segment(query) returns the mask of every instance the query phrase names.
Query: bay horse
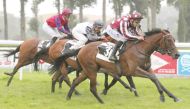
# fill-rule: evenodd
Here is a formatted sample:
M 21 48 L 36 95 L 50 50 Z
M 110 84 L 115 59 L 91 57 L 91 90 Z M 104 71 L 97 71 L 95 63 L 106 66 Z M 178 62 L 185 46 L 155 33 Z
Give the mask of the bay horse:
M 36 59 L 38 57 L 38 53 L 37 48 L 38 50 L 38 45 L 40 42 L 41 41 L 37 38 L 33 38 L 28 40 L 27 40 L 23 42 L 23 43 L 18 46 L 17 47 L 15 50 L 11 51 L 7 54 L 5 54 L 5 57 L 10 57 L 8 56 L 15 55 L 17 53 L 19 53 L 18 57 L 18 61 L 14 67 L 12 72 L 10 73 L 7 72 L 3 73 L 10 76 L 10 77 L 7 83 L 7 87 L 8 86 L 10 85 L 12 80 L 14 76 L 21 67 L 34 63 L 35 63 L 36 67 L 35 65 L 35 70 L 37 70 L 37 65 L 38 61 L 33 60 Z M 41 59 L 50 64 L 54 63 L 53 62 L 53 60 L 49 58 L 48 53 L 48 49 L 43 49 L 41 53 L 40 51 L 40 59 Z M 69 70 L 69 72 L 71 72 L 74 70 Z M 61 87 L 61 84 L 58 85 Z
M 121 53 L 119 57 L 119 61 L 120 69 L 122 74 L 118 73 L 118 69 L 117 69 L 115 64 L 96 58 L 96 56 L 98 52 L 97 46 L 103 43 L 104 42 L 93 42 L 88 44 L 82 48 L 79 52 L 77 56 L 79 62 L 83 70 L 79 76 L 79 77 L 75 78 L 69 91 L 67 96 L 67 100 L 71 99 L 72 94 L 74 89 L 78 85 L 83 81 L 88 78 L 90 81 L 90 90 L 91 92 L 96 98 L 100 103 L 104 103 L 103 101 L 97 93 L 96 85 L 96 81 L 97 73 L 101 67 L 102 68 L 105 69 L 109 71 L 108 74 L 119 80 L 119 75 L 130 76 L 134 76 L 146 78 L 150 79 L 156 86 L 158 91 L 160 95 L 160 101 L 163 102 L 165 101 L 164 92 L 176 102 L 180 101 L 180 99 L 179 99 L 166 89 L 160 82 L 156 76 L 151 68 L 150 59 L 151 54 L 157 49 L 161 49 L 170 56 L 175 59 L 179 58 L 179 53 L 175 45 L 173 36 L 172 36 L 168 30 L 155 29 L 147 33 L 145 37 L 145 40 L 135 44 L 132 42 L 127 42 L 128 44 L 126 48 L 126 46 L 122 49 L 124 49 L 123 53 Z
M 10 57 L 8 56 L 14 55 L 19 52 L 18 58 L 18 62 L 17 63 L 14 67 L 12 72 L 10 73 L 7 72 L 3 73 L 10 76 L 10 77 L 7 83 L 7 86 L 9 86 L 14 76 L 18 70 L 22 67 L 33 63 L 33 60 L 37 52 L 38 45 L 40 41 L 40 40 L 36 38 L 32 38 L 32 39 L 27 40 L 23 42 L 23 43 L 18 46 L 17 47 L 15 50 L 11 51 L 7 54 L 5 54 L 5 57 Z M 47 59 L 47 56 L 43 56 L 43 59 L 47 60 L 47 62 L 49 62 L 51 61 Z
M 66 68 L 68 67 L 68 65 L 72 67 L 75 70 L 81 70 L 79 63 L 77 62 L 78 61 L 71 58 L 66 59 L 63 63 L 60 63 L 60 66 L 56 69 L 59 69 L 55 74 L 54 71 L 50 71 L 51 74 L 54 74 L 52 80 L 52 91 L 53 93 L 55 89 L 55 85 L 57 80 L 61 75 L 63 79 L 67 84 L 69 86 L 71 86 L 71 83 L 68 76 L 68 72 Z M 70 41 L 67 39 L 63 40 L 60 40 L 52 45 L 49 49 L 48 53 L 50 58 L 56 61 L 58 58 L 59 57 L 60 57 L 65 45 L 67 41 Z M 135 96 L 138 96 L 138 94 L 136 90 L 135 85 L 132 78 L 130 77 L 127 78 L 130 85 L 133 89 Z M 107 78 L 107 76 L 105 76 L 105 80 L 104 85 L 106 87 L 108 87 Z M 40 59 L 40 54 L 38 54 L 39 56 L 36 60 L 35 58 L 35 63 L 39 61 L 37 60 Z M 127 84 L 121 83 L 123 84 L 125 88 L 129 88 Z M 77 50 L 76 53 L 73 54 L 76 54 L 79 52 Z M 77 95 L 77 90 L 76 93 Z M 103 72 L 105 72 L 104 70 Z

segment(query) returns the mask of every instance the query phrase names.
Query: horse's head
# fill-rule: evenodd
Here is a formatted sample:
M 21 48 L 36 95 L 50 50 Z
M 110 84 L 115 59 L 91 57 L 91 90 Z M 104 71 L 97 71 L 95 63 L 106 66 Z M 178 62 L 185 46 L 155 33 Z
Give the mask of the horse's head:
M 158 50 L 156 50 L 162 54 L 167 54 L 173 58 L 175 59 L 179 59 L 178 58 L 180 55 L 178 51 L 176 46 L 175 45 L 175 40 L 168 30 L 162 30 L 162 33 L 163 35 L 160 41 Z

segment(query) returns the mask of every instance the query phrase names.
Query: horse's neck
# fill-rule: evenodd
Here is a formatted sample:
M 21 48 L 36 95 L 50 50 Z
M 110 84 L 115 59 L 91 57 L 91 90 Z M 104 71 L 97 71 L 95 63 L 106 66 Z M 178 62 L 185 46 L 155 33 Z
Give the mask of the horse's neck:
M 151 36 L 148 36 L 145 40 L 143 44 L 142 42 L 142 45 L 146 54 L 149 55 L 151 55 L 157 48 L 159 44 L 159 42 L 162 36 L 161 37 L 161 33 L 157 33 L 159 34 L 155 34 Z

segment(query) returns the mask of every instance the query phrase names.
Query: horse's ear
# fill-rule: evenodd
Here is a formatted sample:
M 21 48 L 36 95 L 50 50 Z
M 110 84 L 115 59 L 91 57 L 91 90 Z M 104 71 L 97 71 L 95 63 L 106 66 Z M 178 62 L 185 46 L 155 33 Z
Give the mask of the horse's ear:
M 161 32 L 165 34 L 171 33 L 168 31 L 170 30 L 161 29 Z

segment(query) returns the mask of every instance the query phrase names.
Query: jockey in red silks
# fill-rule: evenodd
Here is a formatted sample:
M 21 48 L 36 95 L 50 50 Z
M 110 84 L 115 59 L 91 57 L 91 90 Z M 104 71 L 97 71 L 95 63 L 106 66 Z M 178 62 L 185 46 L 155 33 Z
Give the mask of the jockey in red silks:
M 62 12 L 62 13 L 51 17 L 47 19 L 43 25 L 43 30 L 51 36 L 52 36 L 51 42 L 50 45 L 52 45 L 57 39 L 58 38 L 71 35 L 70 28 L 69 30 L 68 24 L 70 16 L 72 13 L 71 9 L 67 8 L 65 8 Z
M 141 29 L 140 23 L 141 19 L 143 19 L 142 15 L 136 11 L 134 11 L 134 12 L 126 16 L 120 17 L 122 18 L 117 19 L 110 24 L 111 25 L 108 25 L 104 32 L 108 34 L 111 38 L 115 39 L 117 42 L 109 59 L 110 60 L 115 61 L 117 60 L 116 56 L 115 56 L 118 49 L 120 48 L 124 41 L 132 39 L 144 40 L 144 34 Z

